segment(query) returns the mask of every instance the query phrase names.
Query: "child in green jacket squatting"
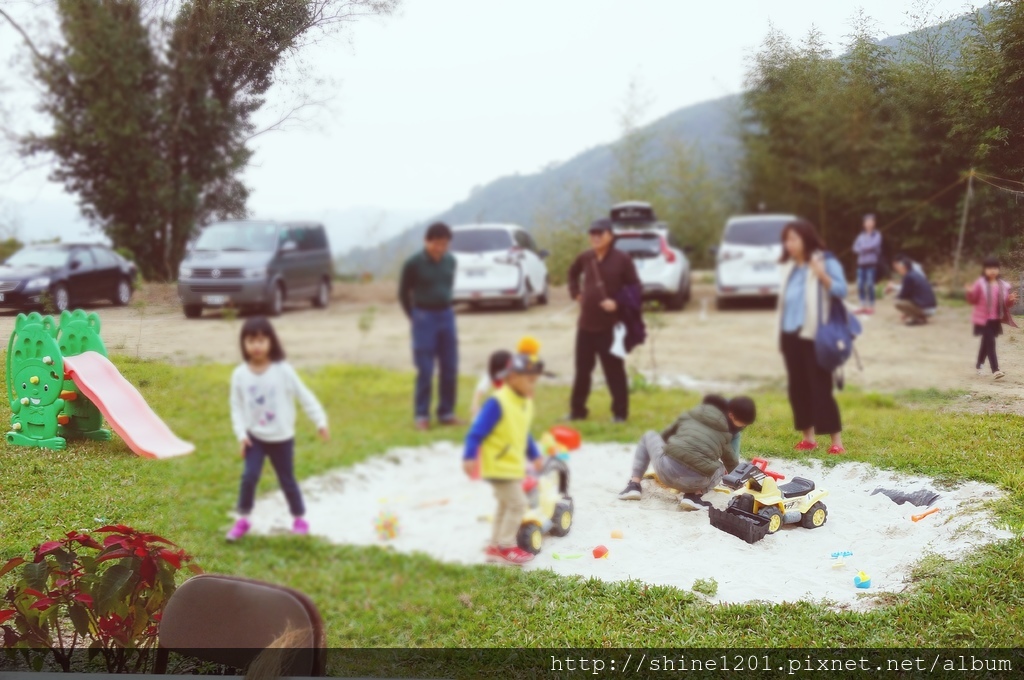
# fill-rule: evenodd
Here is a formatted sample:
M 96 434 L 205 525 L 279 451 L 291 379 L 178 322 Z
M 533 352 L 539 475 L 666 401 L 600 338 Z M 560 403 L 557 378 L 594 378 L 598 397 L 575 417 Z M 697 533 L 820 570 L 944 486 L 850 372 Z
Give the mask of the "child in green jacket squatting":
M 634 456 L 632 476 L 626 487 L 619 495 L 620 500 L 641 500 L 641 481 L 648 468 L 652 467 L 658 481 L 663 485 L 681 492 L 680 509 L 692 511 L 709 504 L 700 497 L 715 487 L 725 474 L 732 471 L 739 463 L 739 438 L 741 430 L 756 420 L 756 407 L 752 399 L 742 396 L 727 400 L 717 395 L 708 395 L 700 405 L 682 415 L 662 433 L 650 431 L 642 436 Z
M 523 338 L 506 369 L 497 376 L 503 383 L 493 396 L 485 402 L 467 434 L 463 459 L 465 473 L 473 479 L 479 462 L 480 476 L 492 485 L 498 505 L 494 518 L 492 541 L 485 551 L 488 560 L 520 565 L 533 559 L 533 555 L 517 547 L 516 536 L 528 507 L 522 486 L 528 458 L 539 471 L 543 462 L 540 452 L 530 432 L 534 413 L 533 398 L 538 377 L 543 373 L 543 363 L 538 359 L 539 344 L 532 338 Z

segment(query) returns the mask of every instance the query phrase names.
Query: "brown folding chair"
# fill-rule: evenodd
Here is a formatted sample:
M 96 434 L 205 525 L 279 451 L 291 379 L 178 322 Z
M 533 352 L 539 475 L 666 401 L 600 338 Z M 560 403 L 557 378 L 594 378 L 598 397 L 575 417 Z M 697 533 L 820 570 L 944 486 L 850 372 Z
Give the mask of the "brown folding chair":
M 155 672 L 162 674 L 166 672 L 169 651 L 241 669 L 247 667 L 259 653 L 287 631 L 307 633 L 308 646 L 289 654 L 282 670 L 285 676 L 323 676 L 326 670 L 325 639 L 323 622 L 316 607 L 306 595 L 290 588 L 226 575 L 202 574 L 189 579 L 175 591 L 165 606 L 160 624 Z

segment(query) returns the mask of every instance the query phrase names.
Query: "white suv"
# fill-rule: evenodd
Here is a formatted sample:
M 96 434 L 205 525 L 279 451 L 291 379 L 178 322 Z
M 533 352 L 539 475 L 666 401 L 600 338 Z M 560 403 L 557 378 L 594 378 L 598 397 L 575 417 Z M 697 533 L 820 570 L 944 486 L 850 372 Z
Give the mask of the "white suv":
M 683 248 L 676 246 L 666 224 L 657 220 L 649 203 L 637 201 L 630 201 L 615 205 L 609 212 L 616 238 L 615 247 L 629 255 L 633 260 L 643 287 L 643 298 L 661 301 L 667 309 L 675 311 L 682 310 L 691 298 L 690 264 Z
M 533 303 L 548 304 L 548 272 L 544 260 L 548 255 L 547 251 L 539 250 L 530 234 L 521 227 L 509 224 L 478 224 L 453 227 L 453 237 L 450 249 L 457 262 L 454 290 L 454 302 L 475 305 L 493 302 L 505 302 L 526 310 Z
M 779 261 L 782 255 L 781 233 L 786 224 L 796 219 L 795 215 L 779 214 L 759 214 L 730 217 L 725 226 L 720 246 L 716 250 L 716 300 L 719 307 L 725 307 L 732 298 L 761 298 L 777 296 L 779 292 Z

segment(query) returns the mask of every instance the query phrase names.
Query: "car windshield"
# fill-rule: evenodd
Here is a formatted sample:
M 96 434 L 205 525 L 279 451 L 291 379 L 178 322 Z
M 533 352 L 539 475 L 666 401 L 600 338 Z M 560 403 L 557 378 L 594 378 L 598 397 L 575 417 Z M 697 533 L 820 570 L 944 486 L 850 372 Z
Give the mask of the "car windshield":
M 499 229 L 475 229 L 473 230 L 454 230 L 451 246 L 452 251 L 458 253 L 478 253 L 492 251 L 508 250 L 514 245 L 510 233 Z
M 615 247 L 635 258 L 644 258 L 657 257 L 661 251 L 661 242 L 659 237 L 654 235 L 648 236 L 621 236 L 616 239 L 615 243 Z
M 781 245 L 781 232 L 788 220 L 767 220 L 765 221 L 746 221 L 730 223 L 726 229 L 723 239 L 725 243 L 736 245 L 763 246 Z
M 13 267 L 30 267 L 47 268 L 64 266 L 67 262 L 69 257 L 69 251 L 63 248 L 34 248 L 28 247 L 17 252 L 7 259 L 6 264 Z
M 262 223 L 241 222 L 214 224 L 204 228 L 195 245 L 195 251 L 229 251 L 244 252 L 248 251 L 265 252 L 277 250 L 279 229 L 276 224 Z

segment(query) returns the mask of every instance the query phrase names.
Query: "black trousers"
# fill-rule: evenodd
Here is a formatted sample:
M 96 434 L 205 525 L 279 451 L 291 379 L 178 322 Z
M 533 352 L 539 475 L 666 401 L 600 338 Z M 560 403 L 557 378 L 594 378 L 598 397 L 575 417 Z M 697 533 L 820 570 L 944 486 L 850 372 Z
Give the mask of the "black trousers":
M 781 347 L 788 378 L 788 395 L 793 413 L 795 429 L 802 431 L 813 428 L 817 434 L 838 434 L 842 430 L 839 410 L 833 394 L 833 378 L 832 373 L 821 368 L 817 361 L 814 342 L 799 337 L 799 333 L 782 333 L 781 338 Z
M 628 418 L 629 404 L 628 382 L 624 360 L 610 353 L 614 335 L 612 330 L 601 332 L 592 332 L 579 329 L 576 336 L 575 359 L 575 376 L 571 398 L 571 416 L 575 418 L 584 418 L 588 416 L 587 402 L 591 391 L 592 381 L 592 373 L 599 358 L 605 379 L 611 393 L 613 416 L 623 419 Z
M 981 339 L 977 361 L 977 368 L 981 369 L 987 358 L 993 373 L 999 371 L 998 359 L 996 352 L 996 338 L 1001 332 L 1001 321 L 996 320 L 994 321 L 989 321 L 983 326 L 975 326 L 975 335 L 981 336 Z

